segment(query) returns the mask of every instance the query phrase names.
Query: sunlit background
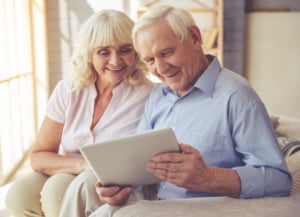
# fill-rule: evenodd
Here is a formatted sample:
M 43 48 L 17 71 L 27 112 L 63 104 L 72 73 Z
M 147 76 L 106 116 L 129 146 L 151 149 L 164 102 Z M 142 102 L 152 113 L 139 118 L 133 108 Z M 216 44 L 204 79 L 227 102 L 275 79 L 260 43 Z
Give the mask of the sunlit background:
M 28 0 L 16 1 L 1 0 L 0 15 L 0 62 L 0 100 L 1 98 L 0 116 L 0 184 L 5 182 L 10 179 L 27 154 L 30 146 L 34 138 L 38 123 L 38 114 L 43 112 L 48 94 L 46 49 L 45 6 L 43 1 L 32 1 Z

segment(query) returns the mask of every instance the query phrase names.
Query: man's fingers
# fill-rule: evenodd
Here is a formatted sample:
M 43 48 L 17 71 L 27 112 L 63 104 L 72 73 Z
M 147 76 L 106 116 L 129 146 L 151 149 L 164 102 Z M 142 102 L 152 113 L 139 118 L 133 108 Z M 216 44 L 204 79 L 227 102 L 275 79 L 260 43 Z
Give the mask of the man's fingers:
M 166 162 L 181 163 L 183 161 L 183 157 L 181 153 L 173 152 L 169 153 L 165 153 L 157 155 L 151 159 L 153 160 L 151 161 L 158 162 Z
M 199 155 L 199 151 L 193 147 L 192 146 L 181 143 L 180 142 L 179 147 L 180 149 L 183 154 L 194 154 Z

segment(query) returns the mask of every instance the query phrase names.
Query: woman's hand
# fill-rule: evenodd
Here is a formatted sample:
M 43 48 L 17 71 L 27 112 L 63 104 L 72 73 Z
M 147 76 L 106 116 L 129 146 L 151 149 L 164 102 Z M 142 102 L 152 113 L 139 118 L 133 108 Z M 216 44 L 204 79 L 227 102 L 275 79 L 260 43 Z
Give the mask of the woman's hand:
M 88 170 L 90 170 L 90 167 L 86 160 L 82 157 L 80 157 L 81 165 L 82 170 L 81 168 L 82 171 L 81 172 Z
M 113 206 L 119 206 L 125 204 L 130 196 L 133 190 L 133 188 L 131 187 L 124 187 L 116 186 L 104 187 L 101 183 L 97 183 L 96 186 L 96 191 L 101 202 L 106 203 Z

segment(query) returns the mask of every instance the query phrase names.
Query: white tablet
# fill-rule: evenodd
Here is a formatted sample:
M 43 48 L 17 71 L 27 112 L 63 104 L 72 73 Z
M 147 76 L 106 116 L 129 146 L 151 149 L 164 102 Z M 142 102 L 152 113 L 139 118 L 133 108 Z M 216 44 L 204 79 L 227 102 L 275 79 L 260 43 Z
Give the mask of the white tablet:
M 178 152 L 179 150 L 178 143 L 172 128 L 164 128 L 162 129 L 156 129 L 112 140 L 101 142 L 96 144 L 88 145 L 81 147 L 80 150 L 83 156 L 87 161 L 98 180 L 100 182 L 104 185 L 134 186 L 152 184 L 160 181 L 159 179 L 147 171 L 146 165 L 152 158 L 154 156 L 160 153 L 169 152 Z

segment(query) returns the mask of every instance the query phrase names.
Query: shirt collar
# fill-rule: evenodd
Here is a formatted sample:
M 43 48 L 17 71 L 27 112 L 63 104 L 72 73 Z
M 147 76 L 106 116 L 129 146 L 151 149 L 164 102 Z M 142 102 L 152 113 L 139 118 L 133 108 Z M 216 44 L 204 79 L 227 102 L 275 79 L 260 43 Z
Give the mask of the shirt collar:
M 221 70 L 221 66 L 217 58 L 211 55 L 206 55 L 208 58 L 210 62 L 210 63 L 206 69 L 201 75 L 196 82 L 194 86 L 195 87 L 199 89 L 206 94 L 211 97 L 213 94 L 214 88 L 219 75 Z
M 113 95 L 114 95 L 120 92 L 124 91 L 124 89 L 126 89 L 129 84 L 128 83 L 126 79 L 125 79 L 119 83 L 116 87 L 114 87 L 112 91 Z M 97 97 L 97 93 L 95 84 L 93 85 L 91 85 L 90 88 L 92 93 L 95 99 Z

